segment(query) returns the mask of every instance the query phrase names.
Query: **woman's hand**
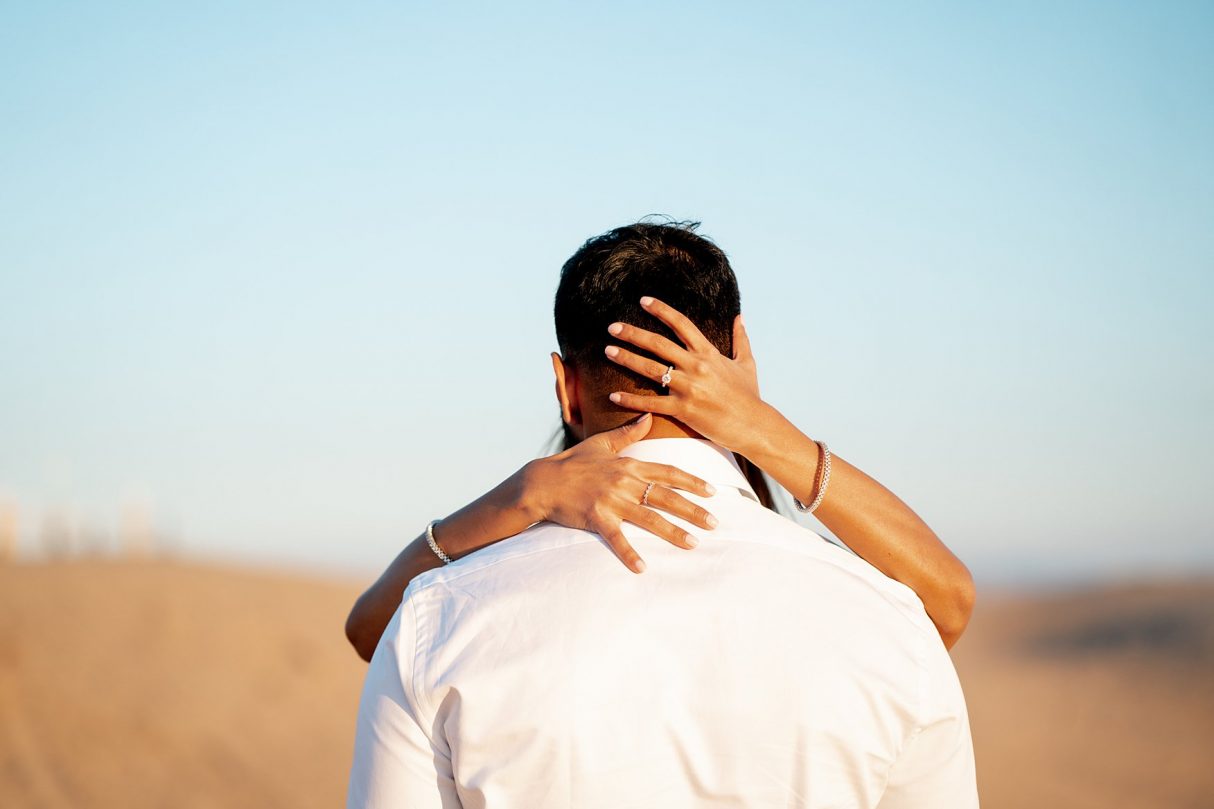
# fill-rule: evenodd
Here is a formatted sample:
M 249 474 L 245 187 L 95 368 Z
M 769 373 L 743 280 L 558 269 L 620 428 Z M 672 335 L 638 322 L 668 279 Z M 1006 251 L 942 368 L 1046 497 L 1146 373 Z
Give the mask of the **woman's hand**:
M 528 503 L 536 520 L 548 520 L 568 527 L 588 530 L 600 535 L 626 566 L 640 574 L 646 565 L 621 532 L 621 522 L 631 522 L 680 547 L 690 549 L 697 544 L 696 538 L 661 516 L 655 509 L 660 509 L 705 529 L 714 528 L 718 521 L 703 508 L 692 503 L 674 490 L 678 489 L 709 497 L 715 492 L 710 484 L 673 466 L 616 456 L 621 449 L 644 437 L 651 427 L 652 418 L 645 413 L 639 418 L 615 429 L 592 436 L 566 451 L 531 462 L 523 470 L 523 501 Z
M 608 328 L 609 334 L 666 360 L 663 364 L 618 346 L 608 346 L 605 353 L 610 360 L 656 382 L 673 366 L 666 395 L 661 396 L 616 392 L 610 395 L 611 401 L 630 409 L 662 414 L 676 419 L 715 443 L 731 450 L 740 451 L 746 439 L 761 428 L 768 409 L 760 398 L 755 363 L 741 315 L 735 319 L 733 327 L 734 358 L 724 356 L 686 316 L 659 300 L 646 296 L 640 300 L 643 307 L 673 330 L 683 344 L 679 345 L 663 336 L 630 324 L 614 323 Z

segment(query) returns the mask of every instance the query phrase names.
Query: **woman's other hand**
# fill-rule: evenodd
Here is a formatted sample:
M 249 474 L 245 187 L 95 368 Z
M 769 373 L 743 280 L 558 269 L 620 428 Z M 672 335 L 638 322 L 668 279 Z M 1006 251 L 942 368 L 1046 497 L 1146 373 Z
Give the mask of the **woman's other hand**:
M 656 382 L 673 366 L 666 395 L 655 395 L 615 392 L 609 396 L 612 401 L 626 408 L 670 416 L 717 444 L 730 450 L 741 451 L 748 437 L 763 429 L 763 420 L 770 409 L 760 398 L 755 362 L 741 315 L 736 317 L 733 328 L 734 358 L 723 355 L 686 316 L 659 300 L 646 296 L 640 300 L 643 307 L 673 330 L 683 345 L 679 345 L 665 337 L 631 324 L 613 323 L 608 330 L 613 337 L 643 349 L 664 360 L 665 364 L 642 356 L 624 347 L 609 345 L 605 353 L 610 360 Z
M 620 530 L 623 522 L 633 523 L 680 547 L 690 549 L 698 543 L 694 536 L 660 516 L 656 508 L 703 528 L 711 530 L 718 522 L 709 512 L 677 493 L 676 489 L 710 497 L 715 491 L 710 484 L 674 466 L 616 456 L 620 450 L 646 436 L 652 424 L 652 417 L 644 415 L 620 427 L 590 437 L 564 452 L 530 462 L 523 470 L 524 499 L 531 505 L 536 521 L 545 520 L 599 534 L 627 567 L 637 573 L 643 572 L 645 564 Z

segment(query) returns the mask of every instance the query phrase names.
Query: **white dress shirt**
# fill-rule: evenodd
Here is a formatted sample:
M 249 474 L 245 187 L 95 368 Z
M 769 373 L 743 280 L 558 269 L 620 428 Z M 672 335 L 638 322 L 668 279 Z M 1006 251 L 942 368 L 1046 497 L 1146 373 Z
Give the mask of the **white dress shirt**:
M 546 523 L 414 579 L 369 666 L 359 711 L 348 807 L 539 809 L 753 807 L 968 809 L 977 806 L 973 753 L 965 701 L 950 658 L 916 594 L 858 557 L 759 504 L 730 453 L 704 439 L 664 438 L 639 441 L 620 454 L 675 465 L 714 484 L 717 494 L 698 500 L 721 521 L 708 531 L 674 520 L 701 538 L 699 548 L 684 550 L 628 523 L 623 531 L 648 563 L 640 576 L 627 570 L 597 535 Z

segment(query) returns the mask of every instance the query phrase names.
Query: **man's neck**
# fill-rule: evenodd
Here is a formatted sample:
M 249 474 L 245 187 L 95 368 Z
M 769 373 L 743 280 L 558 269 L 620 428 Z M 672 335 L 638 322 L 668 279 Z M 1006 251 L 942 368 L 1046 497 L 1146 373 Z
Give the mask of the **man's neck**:
M 644 439 L 661 438 L 703 438 L 700 434 L 678 421 L 669 417 L 652 414 L 653 424 Z
M 666 416 L 652 413 L 652 426 L 642 440 L 658 438 L 703 438 L 703 436 L 676 420 Z M 637 414 L 627 414 L 622 416 L 618 411 L 610 414 L 601 414 L 600 418 L 587 421 L 588 434 L 595 434 L 618 427 L 635 418 Z

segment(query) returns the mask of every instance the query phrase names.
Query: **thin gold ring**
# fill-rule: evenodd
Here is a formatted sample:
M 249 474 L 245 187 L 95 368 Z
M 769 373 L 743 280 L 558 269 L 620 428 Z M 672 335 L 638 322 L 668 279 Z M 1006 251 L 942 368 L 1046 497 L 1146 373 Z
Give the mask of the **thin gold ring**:
M 667 369 L 663 375 L 660 380 L 661 384 L 664 388 L 668 387 L 671 381 L 671 376 L 674 369 L 674 365 L 670 365 Z

